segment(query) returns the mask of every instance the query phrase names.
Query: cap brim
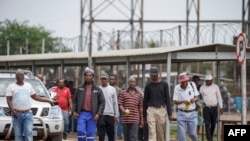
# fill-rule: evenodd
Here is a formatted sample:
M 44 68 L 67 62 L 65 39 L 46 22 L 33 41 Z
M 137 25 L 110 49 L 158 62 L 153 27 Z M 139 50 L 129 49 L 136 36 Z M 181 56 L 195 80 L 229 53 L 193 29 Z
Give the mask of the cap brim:
M 108 77 L 107 76 L 103 76 L 99 78 L 104 78 L 108 79 Z
M 188 81 L 190 79 L 187 77 L 179 80 L 180 83 Z

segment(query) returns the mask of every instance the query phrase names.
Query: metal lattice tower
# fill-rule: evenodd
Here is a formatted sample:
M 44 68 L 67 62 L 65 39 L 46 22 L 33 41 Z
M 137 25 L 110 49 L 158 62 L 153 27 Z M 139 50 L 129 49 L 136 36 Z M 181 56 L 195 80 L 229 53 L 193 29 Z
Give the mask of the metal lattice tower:
M 144 19 L 144 0 L 132 0 L 128 1 L 120 0 L 80 0 L 80 17 L 81 21 L 80 28 L 81 32 L 79 39 L 79 44 L 78 51 L 83 51 L 87 50 L 89 55 L 89 64 L 92 65 L 92 61 L 91 59 L 93 46 L 97 47 L 98 50 L 102 50 L 103 46 L 110 46 L 111 49 L 120 49 L 120 39 L 123 39 L 122 43 L 129 42 L 126 46 L 132 48 L 145 48 L 145 39 L 144 24 L 151 23 L 175 23 L 177 24 L 182 23 L 186 23 L 185 33 L 183 36 L 185 40 L 184 44 L 189 45 L 191 40 L 195 40 L 196 44 L 200 44 L 202 40 L 200 36 L 200 23 L 240 23 L 238 22 L 246 23 L 244 19 L 247 11 L 248 5 L 249 4 L 245 5 L 245 0 L 243 0 L 242 20 L 200 20 L 200 0 L 186 0 L 186 19 L 180 20 L 162 19 L 150 20 Z M 102 26 L 105 24 L 110 24 L 113 23 L 117 24 L 122 24 L 125 26 L 118 29 L 111 34 L 110 32 L 106 32 Z M 120 14 L 119 18 L 115 17 L 111 17 L 110 14 L 103 14 L 107 10 L 113 8 L 112 13 L 118 13 Z M 196 27 L 194 33 L 190 27 L 191 23 L 195 23 Z M 181 40 L 181 30 L 180 28 L 179 33 L 180 38 L 179 45 L 182 45 Z M 190 15 L 195 14 L 196 19 L 190 19 Z M 126 33 L 126 41 L 123 40 Z M 107 41 L 109 40 L 113 40 L 109 44 Z M 109 39 L 107 38 L 114 37 L 113 39 Z M 248 25 L 249 23 L 249 18 L 248 19 Z M 212 42 L 215 40 L 213 38 Z M 106 44 L 102 46 L 101 44 Z M 249 33 L 250 31 L 248 27 Z
M 79 51 L 83 51 L 84 49 L 84 43 L 86 48 L 88 48 L 89 58 L 89 62 L 90 66 L 92 65 L 91 54 L 92 54 L 93 40 L 93 34 L 95 26 L 98 28 L 102 28 L 97 24 L 102 23 L 126 23 L 129 25 L 124 28 L 130 26 L 130 39 L 132 43 L 133 43 L 135 39 L 134 34 L 135 31 L 139 31 L 137 39 L 140 39 L 139 47 L 143 49 L 143 8 L 144 0 L 131 0 L 130 2 L 130 6 L 126 5 L 122 0 L 99 0 L 99 3 L 95 5 L 92 0 L 81 0 L 81 25 L 80 29 L 81 31 L 79 43 Z M 103 13 L 102 12 L 109 8 L 113 8 L 117 10 L 115 11 L 119 13 L 125 18 L 117 19 L 110 19 L 109 15 L 107 15 L 103 17 L 99 16 Z M 135 24 L 139 24 L 139 28 L 137 30 L 136 28 Z M 101 39 L 102 34 L 103 33 L 98 33 L 98 35 Z M 135 47 L 134 44 L 131 44 L 133 49 Z M 120 7 L 124 7 L 121 10 Z M 99 46 L 97 50 L 100 50 Z M 119 46 L 116 47 L 119 49 Z

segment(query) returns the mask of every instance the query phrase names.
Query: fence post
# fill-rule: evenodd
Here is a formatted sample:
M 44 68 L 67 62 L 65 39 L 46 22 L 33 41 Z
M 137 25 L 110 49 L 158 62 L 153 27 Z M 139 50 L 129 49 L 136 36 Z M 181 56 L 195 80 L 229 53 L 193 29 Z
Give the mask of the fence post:
M 8 39 L 7 41 L 7 56 L 11 55 L 10 54 L 10 43 Z
M 46 53 L 45 52 L 45 39 L 42 39 L 42 54 Z

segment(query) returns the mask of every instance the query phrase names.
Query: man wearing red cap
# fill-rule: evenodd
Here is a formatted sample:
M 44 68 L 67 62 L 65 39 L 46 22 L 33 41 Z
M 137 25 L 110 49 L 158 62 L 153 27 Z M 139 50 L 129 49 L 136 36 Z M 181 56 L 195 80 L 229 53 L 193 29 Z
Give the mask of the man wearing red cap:
M 175 104 L 176 104 L 178 109 L 177 116 L 177 121 L 178 135 L 179 141 L 186 141 L 186 128 L 187 130 L 189 135 L 192 140 L 193 141 L 198 141 L 196 129 L 197 127 L 197 118 L 196 105 L 195 103 L 198 99 L 199 93 L 194 82 L 188 82 L 189 78 L 186 73 L 181 73 L 179 76 L 179 84 L 176 85 L 174 91 L 173 100 Z

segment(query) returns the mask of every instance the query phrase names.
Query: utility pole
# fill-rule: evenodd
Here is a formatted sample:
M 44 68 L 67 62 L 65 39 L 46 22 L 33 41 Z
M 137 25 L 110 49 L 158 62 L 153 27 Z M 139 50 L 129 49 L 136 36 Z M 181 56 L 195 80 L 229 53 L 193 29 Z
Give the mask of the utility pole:
M 242 112 L 241 116 L 242 124 L 245 125 L 247 124 L 247 110 L 246 99 L 247 101 L 246 96 L 246 59 L 244 59 L 243 64 L 241 66 L 241 85 L 242 83 L 241 87 L 242 99 Z M 249 29 L 250 25 L 249 20 L 250 22 L 250 11 L 249 9 L 250 5 L 249 0 L 248 1 L 247 5 L 245 7 L 245 0 L 243 0 L 242 5 L 242 33 L 246 33 L 245 34 L 247 38 L 245 39 L 247 40 L 246 43 L 246 47 L 248 47 L 248 46 L 250 31 Z M 248 10 L 248 24 L 245 23 L 245 16 L 247 12 Z M 248 29 L 247 31 L 247 27 L 248 25 Z

